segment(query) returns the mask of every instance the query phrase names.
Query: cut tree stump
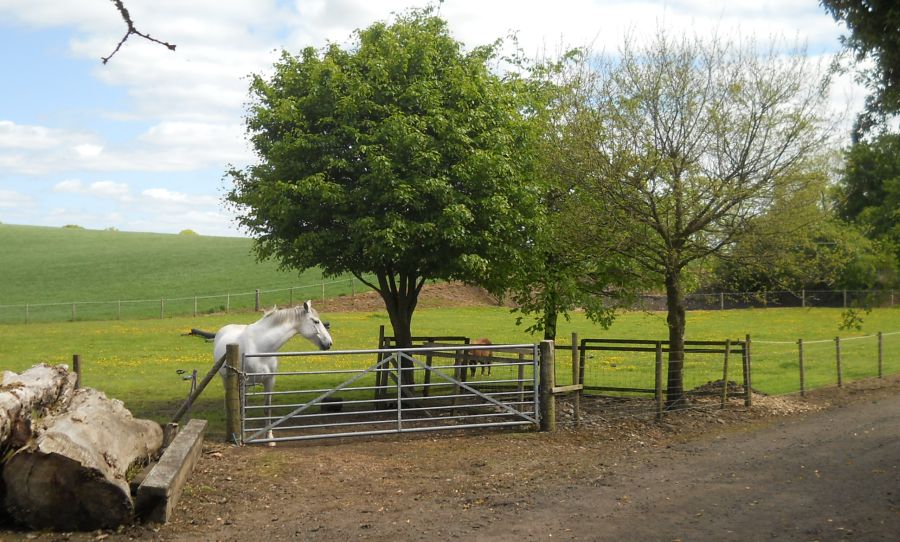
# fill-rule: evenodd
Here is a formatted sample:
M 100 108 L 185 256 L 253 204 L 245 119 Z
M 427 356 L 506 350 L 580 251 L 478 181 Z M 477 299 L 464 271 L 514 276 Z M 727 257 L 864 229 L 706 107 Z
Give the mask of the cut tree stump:
M 65 365 L 52 366 L 41 363 L 19 374 L 8 371 L 0 372 L 0 453 L 5 449 L 18 447 L 30 440 L 32 420 L 35 416 L 39 418 L 45 415 L 49 408 L 61 410 L 66 408 L 74 392 L 77 375 L 70 373 Z
M 51 529 L 65 531 L 115 528 L 133 518 L 134 508 L 125 474 L 131 466 L 147 461 L 158 452 L 162 442 L 162 428 L 154 421 L 134 419 L 121 401 L 107 398 L 102 392 L 87 388 L 75 391 L 67 410 L 53 414 L 34 424 L 32 440 L 18 450 L 3 466 L 3 477 L 6 487 L 5 505 L 10 516 L 18 522 L 35 529 Z

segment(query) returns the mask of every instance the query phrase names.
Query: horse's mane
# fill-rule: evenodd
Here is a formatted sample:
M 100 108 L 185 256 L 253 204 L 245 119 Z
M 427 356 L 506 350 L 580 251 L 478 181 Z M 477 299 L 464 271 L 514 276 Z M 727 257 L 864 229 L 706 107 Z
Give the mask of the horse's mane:
M 275 308 L 265 311 L 263 316 L 259 321 L 266 320 L 273 324 L 280 324 L 290 320 L 298 320 L 304 311 L 302 304 L 301 305 L 279 309 Z M 317 315 L 311 306 L 309 311 L 310 315 Z

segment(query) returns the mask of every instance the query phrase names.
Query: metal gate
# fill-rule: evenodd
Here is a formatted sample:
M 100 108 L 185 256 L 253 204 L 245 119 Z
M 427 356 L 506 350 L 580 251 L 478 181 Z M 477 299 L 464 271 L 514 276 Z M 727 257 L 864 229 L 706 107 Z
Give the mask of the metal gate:
M 241 373 L 241 439 L 244 444 L 340 437 L 475 428 L 537 425 L 539 421 L 538 394 L 538 346 L 533 344 L 514 345 L 436 345 L 416 348 L 315 352 L 264 353 L 243 356 L 244 358 L 278 356 L 283 371 L 276 373 L 276 389 L 270 393 L 247 386 L 248 379 L 261 374 Z

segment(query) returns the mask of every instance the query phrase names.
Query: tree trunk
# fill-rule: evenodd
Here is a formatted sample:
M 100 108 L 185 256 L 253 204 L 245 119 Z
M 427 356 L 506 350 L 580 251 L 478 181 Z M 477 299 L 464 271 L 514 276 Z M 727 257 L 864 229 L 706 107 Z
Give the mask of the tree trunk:
M 156 422 L 135 419 L 119 400 L 109 399 L 101 392 L 91 389 L 76 390 L 67 411 L 49 416 L 34 425 L 34 439 L 17 451 L 3 467 L 3 477 L 6 487 L 5 507 L 16 521 L 35 529 L 52 529 L 65 531 L 114 528 L 132 519 L 134 508 L 125 474 L 132 465 L 146 461 L 157 453 L 162 443 L 162 429 Z
M 24 444 L 30 439 L 32 418 L 43 416 L 50 407 L 57 405 L 64 408 L 69 402 L 74 391 L 77 375 L 70 373 L 64 365 L 53 366 L 39 364 L 19 374 L 7 371 L 0 372 L 0 452 L 7 448 L 15 448 Z
M 399 274 L 398 281 L 394 276 L 379 273 L 379 293 L 384 301 L 393 329 L 397 348 L 407 348 L 412 346 L 411 322 L 421 288 L 421 283 L 417 277 L 403 274 Z M 401 365 L 401 381 L 404 386 L 415 386 L 415 380 L 412 362 L 403 358 Z
M 558 318 L 558 312 L 555 305 L 549 303 L 545 306 L 544 313 L 544 340 L 556 340 Z
M 667 320 L 669 332 L 669 347 L 666 404 L 667 409 L 683 408 L 686 404 L 683 381 L 684 363 L 684 339 L 686 318 L 685 313 L 684 297 L 677 266 L 672 266 L 672 269 L 668 269 L 665 276 L 668 315 Z

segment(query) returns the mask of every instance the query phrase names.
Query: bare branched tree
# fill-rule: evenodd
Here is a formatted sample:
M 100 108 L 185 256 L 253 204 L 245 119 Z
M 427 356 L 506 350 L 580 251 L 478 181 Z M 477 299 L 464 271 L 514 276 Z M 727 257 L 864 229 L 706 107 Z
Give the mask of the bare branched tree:
M 597 177 L 588 185 L 607 206 L 603 235 L 614 234 L 623 241 L 624 253 L 666 285 L 670 345 L 667 394 L 670 408 L 684 404 L 683 376 L 685 319 L 684 272 L 690 264 L 720 253 L 747 233 L 757 217 L 772 205 L 779 192 L 796 190 L 804 176 L 796 175 L 826 142 L 821 117 L 827 96 L 821 73 L 802 55 L 784 55 L 774 46 L 767 50 L 752 42 L 738 44 L 687 38 L 673 39 L 660 32 L 656 40 L 641 48 L 627 42 L 619 57 L 601 68 L 603 82 L 595 94 L 598 133 L 595 138 Z
M 136 35 L 152 42 L 157 43 L 166 47 L 171 51 L 175 51 L 176 45 L 156 39 L 149 35 L 138 31 L 134 24 L 129 12 L 121 0 L 111 0 L 118 10 L 127 26 L 127 31 L 111 54 L 106 57 L 102 57 L 103 64 L 106 64 L 121 48 L 131 35 Z

